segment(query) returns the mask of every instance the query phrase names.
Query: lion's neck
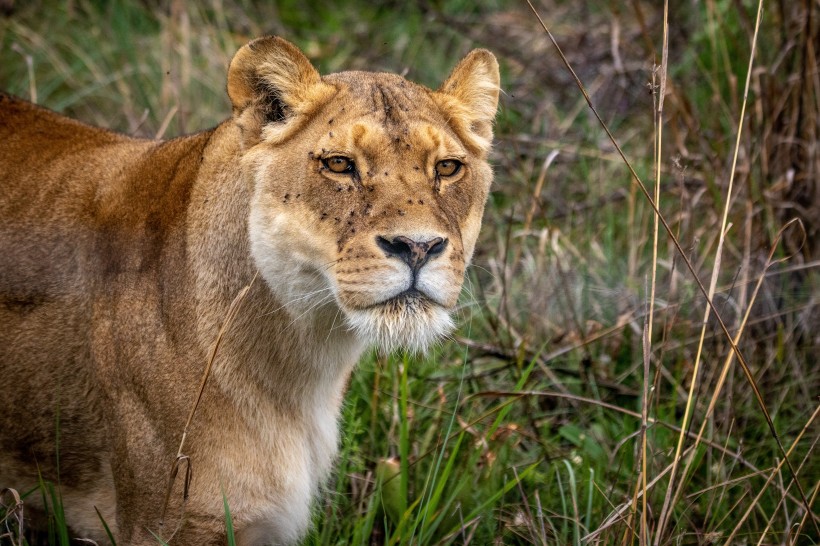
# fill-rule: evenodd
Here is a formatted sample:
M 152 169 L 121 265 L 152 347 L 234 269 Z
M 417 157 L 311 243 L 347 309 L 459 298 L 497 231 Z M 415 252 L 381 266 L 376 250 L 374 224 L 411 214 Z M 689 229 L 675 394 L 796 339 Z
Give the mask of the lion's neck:
M 303 406 L 309 409 L 330 399 L 338 406 L 350 372 L 362 353 L 363 345 L 343 323 L 333 302 L 295 316 L 285 311 L 261 278 L 257 278 L 248 296 L 247 305 L 240 308 L 233 324 L 223 340 L 223 357 L 218 359 L 217 377 L 230 391 L 241 392 L 237 397 L 265 398 L 285 412 L 291 413 Z

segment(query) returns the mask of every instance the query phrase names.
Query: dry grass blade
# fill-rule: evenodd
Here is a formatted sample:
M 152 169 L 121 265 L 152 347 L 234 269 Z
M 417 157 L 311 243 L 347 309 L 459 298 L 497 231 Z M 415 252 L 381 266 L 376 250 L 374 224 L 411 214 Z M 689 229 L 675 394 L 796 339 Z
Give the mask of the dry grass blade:
M 24 526 L 24 504 L 17 490 L 10 488 L 0 489 L 0 508 L 2 508 L 4 515 L 0 521 L 0 525 L 4 526 L 10 531 L 7 533 L 0 533 L 0 543 L 5 539 L 8 539 L 11 546 L 15 546 L 15 535 L 22 541 Z M 17 528 L 16 532 L 10 529 L 7 522 L 12 519 L 15 520 Z M 8 503 L 4 500 L 10 495 L 12 502 Z
M 640 538 L 640 545 L 644 546 L 649 543 L 648 531 L 647 480 L 647 426 L 649 398 L 649 381 L 651 346 L 653 335 L 653 330 L 657 280 L 659 226 L 658 215 L 653 215 L 653 226 L 652 265 L 648 315 L 644 345 L 644 364 L 643 393 L 641 417 L 641 472 L 642 504 Z M 660 205 L 660 192 L 662 159 L 663 125 L 663 110 L 666 91 L 668 67 L 668 0 L 665 0 L 663 18 L 663 41 L 659 91 L 657 95 L 657 108 L 654 115 L 656 129 L 655 150 L 655 175 L 654 196 L 656 204 Z
M 192 474 L 191 458 L 186 455 L 178 455 L 173 462 L 169 477 L 169 481 L 161 512 L 160 523 L 160 527 L 164 526 L 164 522 L 169 502 L 180 466 L 185 463 L 185 471 L 183 483 L 183 511 L 188 499 L 190 485 Z M 179 518 L 177 525 L 165 541 L 169 542 L 182 526 L 183 518 Z
M 29 100 L 33 103 L 37 103 L 38 96 L 32 56 L 26 53 L 17 43 L 13 43 L 11 47 L 12 50 L 20 54 L 24 59 L 28 69 L 29 87 Z
M 188 430 L 202 397 L 210 372 L 213 363 L 225 334 L 238 313 L 240 307 L 245 298 L 258 277 L 258 270 L 249 284 L 239 291 L 230 305 L 224 322 L 218 334 L 202 377 L 200 386 L 197 397 L 194 404 L 191 409 L 184 428 L 177 456 L 183 455 L 183 447 Z
M 164 135 L 176 113 L 178 112 L 179 108 L 177 105 L 174 105 L 168 112 L 162 121 L 160 126 L 155 135 L 154 139 L 161 139 Z
M 796 539 L 800 537 L 803 529 L 808 519 L 811 518 L 816 519 L 814 513 L 808 512 L 803 515 L 803 517 L 794 535 Z M 815 485 L 814 490 L 811 497 L 809 502 L 812 507 L 815 502 L 820 491 L 820 480 Z M 794 544 L 796 545 L 796 541 Z
M 555 149 L 550 152 L 544 161 L 534 188 L 532 194 L 530 207 L 527 213 L 523 227 L 521 231 L 524 233 L 528 232 L 530 228 L 539 204 L 539 199 L 546 177 L 549 168 L 559 154 L 559 150 Z M 517 247 L 516 252 L 513 259 L 512 264 L 518 264 L 523 249 L 523 245 Z
M 696 269 L 691 261 L 649 192 L 615 138 L 593 104 L 583 84 L 566 57 L 552 34 L 535 9 L 530 0 L 526 1 L 558 53 L 564 65 L 568 69 L 596 119 L 619 154 L 642 193 L 663 226 L 670 240 L 686 266 L 699 291 L 703 296 L 720 329 L 736 355 L 744 373 L 746 379 L 753 391 L 758 406 L 766 421 L 771 434 L 793 477 L 796 476 L 796 471 L 786 455 L 786 451 L 778 434 L 756 381 L 746 360 L 733 338 L 703 283 L 699 280 Z M 805 509 L 810 512 L 810 505 L 801 484 L 796 482 Z M 814 522 L 817 533 L 820 534 L 820 527 Z
M 211 369 L 225 334 L 233 322 L 245 298 L 258 277 L 258 270 L 249 284 L 239 291 L 230 305 L 225 318 L 216 339 L 203 374 L 197 396 L 191 408 L 183 430 L 180 444 L 177 455 L 173 463 L 169 478 L 169 483 L 165 500 L 161 513 L 160 522 L 164 522 L 171 494 L 180 463 L 183 461 L 187 462 L 185 485 L 182 490 L 187 491 L 187 485 L 190 481 L 191 475 L 191 460 L 182 452 L 188 431 L 204 392 Z

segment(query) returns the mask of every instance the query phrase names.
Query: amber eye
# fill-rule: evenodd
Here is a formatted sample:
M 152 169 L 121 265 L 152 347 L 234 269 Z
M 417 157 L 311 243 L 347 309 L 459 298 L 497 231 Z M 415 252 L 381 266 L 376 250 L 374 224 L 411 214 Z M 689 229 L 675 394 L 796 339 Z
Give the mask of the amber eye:
M 447 177 L 453 176 L 459 172 L 462 166 L 462 163 L 456 160 L 451 159 L 439 161 L 436 165 L 436 173 L 438 176 Z
M 324 166 L 332 172 L 342 174 L 354 172 L 354 163 L 351 159 L 341 156 L 332 156 L 322 160 Z

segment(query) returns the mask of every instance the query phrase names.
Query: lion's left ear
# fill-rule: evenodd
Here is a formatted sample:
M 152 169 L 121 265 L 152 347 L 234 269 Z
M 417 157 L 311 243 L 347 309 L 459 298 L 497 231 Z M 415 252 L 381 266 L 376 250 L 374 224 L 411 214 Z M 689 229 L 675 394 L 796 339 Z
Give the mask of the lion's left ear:
M 235 121 L 242 129 L 246 145 L 252 145 L 260 139 L 262 130 L 266 124 L 286 122 L 309 115 L 335 93 L 335 88 L 321 81 L 320 75 L 301 51 L 291 43 L 279 37 L 268 36 L 254 40 L 241 48 L 231 61 L 228 72 L 227 91 L 233 107 Z
M 459 62 L 448 78 L 434 95 L 440 107 L 450 113 L 460 132 L 466 133 L 462 137 L 468 137 L 468 144 L 472 144 L 484 152 L 488 151 L 492 140 L 492 125 L 497 111 L 500 88 L 500 79 L 498 62 L 492 53 L 484 49 L 475 49 Z

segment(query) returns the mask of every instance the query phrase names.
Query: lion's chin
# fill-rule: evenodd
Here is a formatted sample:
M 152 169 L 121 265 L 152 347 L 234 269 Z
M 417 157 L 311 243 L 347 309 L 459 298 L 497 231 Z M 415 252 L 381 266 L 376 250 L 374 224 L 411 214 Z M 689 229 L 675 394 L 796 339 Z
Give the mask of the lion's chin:
M 348 310 L 346 314 L 349 326 L 365 343 L 378 347 L 388 352 L 401 348 L 414 352 L 423 352 L 454 329 L 454 323 L 447 310 L 424 297 L 403 297 L 394 299 L 366 309 Z

